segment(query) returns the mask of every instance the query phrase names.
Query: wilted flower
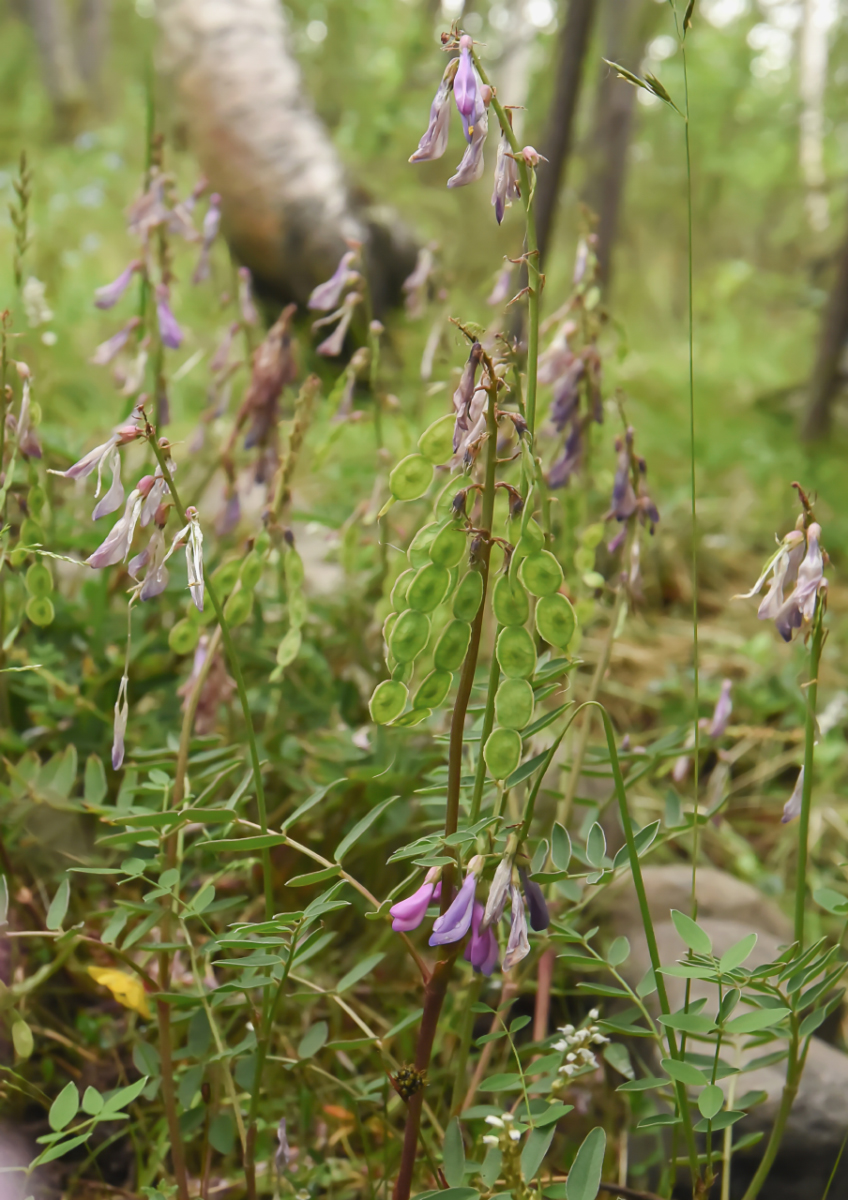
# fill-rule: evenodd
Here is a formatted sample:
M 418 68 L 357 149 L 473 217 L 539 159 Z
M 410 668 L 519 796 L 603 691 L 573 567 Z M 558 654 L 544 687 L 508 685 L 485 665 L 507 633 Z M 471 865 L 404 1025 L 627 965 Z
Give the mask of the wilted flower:
M 287 1136 L 287 1126 L 285 1116 L 279 1122 L 277 1131 L 278 1143 L 278 1148 L 275 1154 L 275 1162 L 278 1172 L 287 1168 L 297 1152 L 290 1146 Z
M 782 823 L 787 823 L 800 815 L 802 806 L 804 779 L 805 770 L 802 765 L 794 789 L 789 799 L 785 804 L 782 817 Z
M 511 925 L 505 954 L 503 960 L 502 967 L 505 973 L 525 958 L 530 951 L 527 929 L 527 923 L 523 899 L 518 888 L 513 883 L 510 888 L 511 906 Z
M 126 502 L 124 512 L 101 545 L 86 561 L 87 565 L 98 569 L 117 564 L 127 559 L 144 498 L 141 492 L 137 487 L 130 494 Z
M 720 695 L 715 707 L 708 729 L 710 736 L 716 738 L 722 736 L 727 727 L 733 707 L 731 697 L 732 681 L 728 679 L 723 679 Z
M 817 598 L 828 586 L 823 574 L 824 559 L 820 546 L 821 528 L 814 522 L 806 529 L 794 529 L 780 543 L 778 549 L 767 562 L 759 579 L 748 593 L 733 598 L 746 599 L 759 593 L 768 575 L 773 576 L 767 592 L 758 609 L 759 619 L 774 619 L 777 630 L 786 641 L 790 641 L 794 630 L 812 621 Z M 784 589 L 794 581 L 795 586 L 788 597 L 784 599 Z
M 197 509 L 190 505 L 186 510 L 187 525 L 174 535 L 171 546 L 163 560 L 163 565 L 181 545 L 185 542 L 188 585 L 192 599 L 198 611 L 203 612 L 205 587 L 204 580 L 202 544 L 203 546 L 203 537 Z
M 511 151 L 506 134 L 502 131 L 498 146 L 494 179 L 494 187 L 492 198 L 498 224 L 502 223 L 506 207 L 510 205 L 512 201 L 520 198 L 519 178 L 517 165 Z
M 126 323 L 124 327 L 96 348 L 94 353 L 89 360 L 93 365 L 106 365 L 112 361 L 127 343 L 133 331 L 137 329 L 141 323 L 139 316 L 135 316 Z
M 156 286 L 156 302 L 157 320 L 161 342 L 166 347 L 172 349 L 178 349 L 182 342 L 183 335 L 179 325 L 171 310 L 169 302 L 169 288 L 162 283 Z
M 329 357 L 337 357 L 342 351 L 346 334 L 351 322 L 355 308 L 362 301 L 362 295 L 355 291 L 349 293 L 345 296 L 341 306 L 334 312 L 314 322 L 313 329 L 338 321 L 337 327 L 316 349 L 319 354 Z
M 113 742 L 111 755 L 113 769 L 118 770 L 123 762 L 125 749 L 124 742 L 128 721 L 128 677 L 125 671 L 121 678 L 118 695 L 114 708 Z
M 124 423 L 115 430 L 107 442 L 96 447 L 87 453 L 76 463 L 65 471 L 61 472 L 52 470 L 49 472 L 74 480 L 85 478 L 97 468 L 97 486 L 95 492 L 95 500 L 100 495 L 103 469 L 107 465 L 111 468 L 113 479 L 108 495 L 111 507 L 106 505 L 107 497 L 95 508 L 94 519 L 116 510 L 122 502 L 124 493 L 120 481 L 120 465 L 118 459 L 118 448 L 129 443 L 141 435 L 143 419 L 140 406 L 136 406 Z M 116 486 L 116 471 L 118 477 Z
M 532 146 L 528 145 L 523 148 L 520 152 L 521 157 L 527 166 L 533 168 L 537 167 L 541 161 L 549 161 Z
M 359 273 L 353 269 L 353 264 L 357 262 L 359 257 L 359 246 L 348 250 L 341 258 L 332 276 L 327 280 L 313 289 L 308 301 L 308 309 L 316 311 L 326 312 L 337 307 L 346 288 L 359 280 Z M 328 321 L 335 318 L 324 318 Z
M 389 912 L 392 917 L 392 929 L 396 932 L 408 932 L 417 928 L 421 923 L 426 913 L 427 908 L 435 895 L 440 868 L 436 867 L 429 870 L 422 885 L 410 896 L 396 903 L 390 908 Z
M 133 578 L 137 579 L 140 571 L 146 568 L 144 579 L 140 586 L 138 594 L 141 601 L 146 601 L 159 595 L 166 589 L 169 579 L 169 572 L 164 564 L 166 553 L 166 544 L 163 529 L 157 526 L 151 535 L 147 548 L 129 562 L 128 571 Z
M 480 179 L 484 170 L 483 150 L 488 131 L 488 117 L 487 104 L 491 97 L 490 88 L 478 87 L 475 93 L 475 108 L 473 125 L 467 127 L 473 132 L 462 158 L 455 174 L 448 180 L 447 187 L 452 188 L 465 186 Z
M 36 434 L 32 419 L 31 396 L 31 377 L 24 378 L 20 413 L 17 423 L 17 439 L 18 447 L 23 457 L 28 458 L 42 458 L 42 450 Z
M 467 933 L 471 925 L 475 892 L 479 873 L 483 865 L 482 856 L 476 855 L 470 860 L 468 873 L 459 891 L 447 911 L 436 919 L 429 942 L 431 946 L 447 944 L 461 940 Z
M 550 921 L 550 916 L 544 894 L 540 885 L 531 879 L 524 867 L 519 867 L 519 875 L 527 905 L 530 927 L 536 932 L 540 932 L 548 928 Z
M 208 278 L 210 271 L 209 261 L 211 248 L 218 233 L 221 220 L 220 197 L 219 193 L 213 193 L 209 199 L 209 205 L 203 221 L 203 240 L 199 259 L 192 277 L 192 283 L 197 284 Z
M 493 930 L 490 926 L 483 928 L 483 919 L 484 909 L 482 904 L 475 900 L 473 908 L 471 930 L 471 937 L 464 953 L 465 960 L 470 962 L 474 970 L 488 976 L 493 972 L 498 962 L 499 950 L 497 939 Z
M 142 260 L 134 259 L 112 283 L 102 286 L 95 291 L 95 306 L 101 309 L 108 309 L 114 306 L 124 293 L 131 282 L 134 273 L 142 268 Z
M 456 416 L 456 422 L 453 441 L 454 453 L 459 450 L 463 432 L 467 432 L 469 425 L 469 410 L 476 388 L 476 373 L 483 356 L 483 348 L 479 342 L 474 342 L 472 346 L 457 387 L 453 396 L 453 405 Z
M 247 267 L 241 266 L 238 271 L 239 281 L 239 303 L 242 320 L 246 325 L 254 326 L 259 324 L 259 315 L 253 299 L 252 276 L 250 271 Z
M 483 926 L 487 927 L 500 920 L 504 910 L 512 881 L 513 851 L 509 851 L 501 860 L 497 867 L 491 884 L 483 918 Z
M 430 161 L 442 157 L 447 147 L 449 135 L 450 97 L 459 65 L 459 59 L 451 59 L 447 66 L 431 106 L 428 128 L 421 138 L 417 149 L 410 158 L 410 162 Z
M 473 39 L 469 36 L 464 34 L 460 40 L 460 55 L 453 86 L 454 97 L 462 122 L 466 141 L 470 144 L 473 138 L 475 124 L 477 117 L 478 81 L 472 58 Z

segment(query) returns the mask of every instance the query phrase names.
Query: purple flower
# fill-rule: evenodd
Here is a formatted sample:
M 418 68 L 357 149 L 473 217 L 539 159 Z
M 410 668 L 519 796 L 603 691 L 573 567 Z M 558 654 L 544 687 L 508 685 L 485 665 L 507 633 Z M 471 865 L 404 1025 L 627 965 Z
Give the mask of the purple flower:
M 183 340 L 183 334 L 171 310 L 169 302 L 169 291 L 167 285 L 159 284 L 156 289 L 156 307 L 159 332 L 162 345 L 170 349 L 178 349 Z
M 101 309 L 108 309 L 115 305 L 127 289 L 134 273 L 142 268 L 142 261 L 136 259 L 131 262 L 112 283 L 103 286 L 95 290 L 95 306 Z
M 550 923 L 550 916 L 543 891 L 539 884 L 531 879 L 523 867 L 519 867 L 519 873 L 529 913 L 530 926 L 536 933 L 547 929 Z
M 526 917 L 523 899 L 519 890 L 515 885 L 511 885 L 511 926 L 502 965 L 503 971 L 507 972 L 525 958 L 531 952 L 528 938 Z
M 759 619 L 774 619 L 784 601 L 784 588 L 795 581 L 800 564 L 803 558 L 806 544 L 803 530 L 796 529 L 791 531 L 780 543 L 777 551 L 769 558 L 758 580 L 748 593 L 737 595 L 733 599 L 749 599 L 760 592 L 769 574 L 772 573 L 772 579 L 766 594 L 759 606 L 758 615 Z
M 162 473 L 161 467 L 157 465 L 154 475 L 145 477 L 144 484 L 150 490 L 145 490 L 140 482 L 139 487 L 143 492 L 145 498 L 140 517 L 140 526 L 145 529 L 156 516 L 167 490 L 167 485 Z M 176 464 L 168 457 L 167 464 L 172 477 L 176 471 Z
M 453 396 L 453 405 L 456 416 L 456 422 L 453 441 L 454 452 L 458 452 L 462 438 L 462 434 L 468 430 L 468 420 L 470 407 L 476 388 L 476 375 L 477 369 L 482 359 L 483 352 L 482 345 L 476 341 L 472 346 L 457 387 Z
M 467 933 L 470 927 L 473 913 L 473 906 L 479 871 L 484 863 L 480 856 L 474 856 L 469 863 L 469 871 L 459 891 L 447 911 L 436 919 L 429 942 L 431 947 L 460 941 Z
M 308 309 L 315 311 L 327 312 L 337 307 L 347 286 L 357 281 L 359 277 L 358 272 L 352 270 L 352 266 L 358 258 L 358 248 L 349 250 L 343 255 L 336 269 L 331 277 L 323 283 L 314 288 L 308 300 Z
M 123 328 L 97 347 L 89 360 L 94 365 L 108 365 L 125 346 L 134 330 L 138 328 L 141 323 L 140 318 L 136 316 L 130 319 Z
M 497 223 L 501 225 L 505 212 L 505 208 L 510 205 L 512 201 L 520 198 L 519 178 L 517 165 L 510 151 L 510 147 L 506 135 L 502 132 L 498 146 L 494 179 L 494 188 L 491 201 L 495 208 Z
M 429 870 L 422 885 L 410 896 L 394 904 L 389 911 L 392 918 L 392 929 L 396 932 L 408 932 L 418 928 L 424 918 L 427 908 L 434 897 L 437 886 L 436 880 L 440 870 L 438 867 Z
M 774 618 L 776 628 L 786 642 L 790 641 L 794 630 L 811 621 L 814 614 L 818 594 L 828 586 L 823 576 L 823 558 L 820 546 L 821 529 L 817 523 L 812 523 L 807 530 L 807 552 L 798 569 L 796 586 L 788 599 L 784 601 Z
M 799 773 L 794 789 L 789 799 L 785 804 L 781 821 L 786 824 L 800 815 L 802 806 L 804 779 L 804 767 L 802 766 Z
M 111 753 L 113 769 L 117 770 L 121 767 L 124 757 L 124 742 L 128 719 L 128 677 L 125 671 L 120 682 L 118 696 L 114 708 L 113 744 Z
M 36 434 L 32 419 L 31 402 L 31 380 L 27 376 L 24 380 L 20 413 L 17 423 L 17 439 L 18 447 L 23 457 L 40 459 L 42 455 L 42 450 Z
M 209 205 L 203 221 L 203 239 L 200 256 L 192 278 L 192 283 L 197 284 L 207 279 L 210 273 L 209 258 L 212 245 L 219 231 L 221 219 L 220 198 L 219 193 L 213 193 L 209 199 Z
M 108 464 L 112 473 L 112 482 L 107 492 L 95 507 L 91 518 L 96 521 L 102 517 L 118 510 L 124 502 L 125 493 L 121 480 L 121 457 L 117 445 L 112 450 Z M 98 477 L 98 490 L 99 492 L 100 477 Z M 100 469 L 102 471 L 102 461 Z
M 720 695 L 715 707 L 708 731 L 711 737 L 718 738 L 725 732 L 733 708 L 731 696 L 732 681 L 728 679 L 723 679 Z
M 158 527 L 153 530 L 147 548 L 128 563 L 128 572 L 136 580 L 140 571 L 146 567 L 144 579 L 139 589 L 139 599 L 144 602 L 159 595 L 166 589 L 169 579 L 169 573 L 164 564 L 166 545 L 163 530 Z
M 618 454 L 618 463 L 614 480 L 611 504 L 607 519 L 614 517 L 619 522 L 624 521 L 633 515 L 637 507 L 637 501 L 631 478 L 631 457 L 633 438 L 632 428 L 628 428 L 625 438 L 616 438 L 616 447 Z
M 447 66 L 431 106 L 428 126 L 421 138 L 417 149 L 410 158 L 409 163 L 435 160 L 443 156 L 448 145 L 450 109 L 449 99 L 459 64 L 459 59 L 452 59 Z
M 316 347 L 317 353 L 327 357 L 337 357 L 342 351 L 346 334 L 352 319 L 354 308 L 362 301 L 362 295 L 357 292 L 350 292 L 345 297 L 340 308 L 334 312 L 314 322 L 313 329 L 338 321 L 336 329 Z
M 493 929 L 488 925 L 485 929 L 481 928 L 484 912 L 484 906 L 475 900 L 473 907 L 471 930 L 471 937 L 464 953 L 465 960 L 470 962 L 474 970 L 487 976 L 491 975 L 497 965 L 499 954 L 499 946 Z
M 127 499 L 124 512 L 101 545 L 86 561 L 87 565 L 99 569 L 114 565 L 126 560 L 143 502 L 142 494 L 136 487 Z
M 488 131 L 488 115 L 485 98 L 490 94 L 488 88 L 485 93 L 480 88 L 476 92 L 476 106 L 473 126 L 467 126 L 473 132 L 456 172 L 447 182 L 448 188 L 462 187 L 481 179 L 484 169 L 483 149 Z
M 259 324 L 259 316 L 253 299 L 252 278 L 250 270 L 246 267 L 240 267 L 238 272 L 239 278 L 239 301 L 242 320 L 246 325 L 254 326 Z
M 515 847 L 512 846 L 498 864 L 490 888 L 484 912 L 483 921 L 484 927 L 488 927 L 498 922 L 502 916 L 512 881 L 512 870 Z
M 579 384 L 585 372 L 585 364 L 582 358 L 572 355 L 572 360 L 561 376 L 555 381 L 552 401 L 549 414 L 551 420 L 557 430 L 561 432 L 575 415 L 579 397 Z
M 473 39 L 464 34 L 460 40 L 460 56 L 453 87 L 455 101 L 462 120 L 466 141 L 471 144 L 474 132 L 474 121 L 477 117 L 477 105 L 478 91 L 477 78 L 472 57 Z
M 569 481 L 571 476 L 579 467 L 582 461 L 583 451 L 583 426 L 579 420 L 575 420 L 562 452 L 560 458 L 553 463 L 548 474 L 548 483 L 550 488 L 555 489 L 566 485 Z

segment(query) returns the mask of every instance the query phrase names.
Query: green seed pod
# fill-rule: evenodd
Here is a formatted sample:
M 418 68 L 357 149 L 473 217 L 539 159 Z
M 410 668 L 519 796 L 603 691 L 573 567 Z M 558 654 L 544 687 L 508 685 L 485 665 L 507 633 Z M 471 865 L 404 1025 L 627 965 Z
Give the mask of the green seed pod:
M 465 575 L 460 584 L 453 603 L 453 615 L 463 621 L 470 622 L 476 617 L 482 601 L 484 587 L 482 577 L 478 571 L 472 570 Z
M 226 620 L 232 628 L 245 622 L 250 616 L 252 611 L 254 595 L 252 591 L 242 589 L 231 594 L 224 605 L 224 615 Z
M 40 524 L 36 521 L 30 518 L 26 518 L 22 523 L 20 529 L 20 542 L 21 546 L 32 546 L 44 543 L 44 533 Z
M 407 553 L 408 560 L 413 568 L 419 569 L 430 561 L 430 547 L 439 531 L 439 525 L 435 522 L 422 527 L 415 536 L 410 544 Z
M 453 441 L 455 418 L 454 414 L 447 414 L 437 420 L 423 432 L 418 441 L 418 447 L 424 457 L 431 463 L 437 465 L 444 463 L 453 456 Z
M 392 655 L 398 663 L 412 662 L 425 649 L 430 631 L 430 621 L 424 614 L 410 609 L 400 614 L 391 634 L 390 647 Z
M 27 510 L 31 516 L 37 520 L 41 517 L 42 513 L 47 502 L 47 497 L 44 488 L 40 485 L 36 485 L 29 489 L 26 500 L 27 506 Z
M 31 596 L 25 608 L 27 618 L 34 624 L 42 627 L 51 624 L 55 615 L 53 603 L 47 596 Z
M 508 533 L 509 539 L 515 547 L 515 552 L 520 557 L 524 557 L 542 549 L 544 545 L 544 533 L 534 519 L 529 519 L 526 526 L 522 531 L 522 516 L 511 518 L 508 527 Z
M 392 612 L 387 617 L 384 623 L 382 632 L 384 641 L 387 646 L 390 644 L 392 632 L 400 614 L 397 612 Z
M 414 664 L 410 662 L 405 663 L 399 663 L 395 665 L 391 672 L 391 678 L 395 681 L 399 681 L 404 684 L 408 684 L 412 677 L 414 670 Z
M 498 688 L 495 698 L 495 709 L 498 725 L 508 729 L 521 730 L 527 726 L 532 718 L 535 701 L 533 690 L 529 682 L 522 678 L 512 678 L 503 681 Z
M 254 547 L 257 553 L 263 558 L 269 551 L 271 547 L 271 539 L 267 530 L 263 529 L 257 536 L 254 543 Z
M 192 653 L 197 646 L 200 634 L 200 629 L 196 623 L 186 617 L 176 622 L 170 631 L 168 639 L 169 647 L 174 653 L 182 656 Z
M 373 693 L 369 704 L 369 708 L 372 719 L 379 724 L 385 724 L 395 719 L 402 713 L 407 701 L 408 693 L 406 686 L 402 682 L 391 680 L 383 680 L 378 684 Z
M 469 623 L 455 619 L 448 624 L 442 634 L 436 646 L 434 654 L 434 665 L 437 670 L 451 672 L 459 669 L 465 657 L 471 634 L 471 627 Z
M 405 501 L 415 500 L 423 495 L 429 487 L 433 476 L 433 465 L 422 455 L 410 455 L 400 461 L 390 473 L 389 484 L 392 495 L 396 500 Z
M 420 723 L 431 715 L 431 710 L 424 708 L 420 708 L 416 707 L 405 713 L 391 723 L 396 727 L 408 727 L 416 725 Z
M 507 778 L 519 765 L 522 749 L 522 741 L 520 736 L 514 729 L 497 729 L 491 733 L 485 744 L 483 753 L 487 767 L 493 778 L 500 780 Z
M 504 629 L 498 637 L 496 652 L 500 668 L 508 678 L 528 678 L 534 673 L 536 664 L 536 655 L 532 637 L 523 626 L 512 626 Z
M 396 611 L 400 611 L 408 606 L 407 601 L 407 593 L 416 573 L 412 567 L 403 572 L 396 580 L 391 593 L 391 602 L 393 607 Z
M 430 548 L 430 556 L 433 562 L 446 567 L 454 567 L 461 561 L 466 552 L 466 536 L 463 530 L 452 524 L 442 529 L 436 536 Z
M 448 694 L 452 680 L 451 672 L 434 670 L 423 680 L 415 695 L 414 702 L 414 708 L 427 708 L 432 709 L 438 707 Z
M 44 563 L 39 562 L 31 565 L 27 571 L 25 580 L 27 590 L 31 596 L 40 597 L 48 596 L 53 591 L 53 582 L 50 570 Z
M 15 548 L 9 554 L 10 565 L 15 569 L 19 568 L 25 562 L 28 553 L 25 549 Z
M 431 612 L 439 605 L 446 595 L 450 582 L 450 574 L 447 568 L 433 563 L 429 563 L 418 571 L 409 587 L 407 595 L 407 601 L 411 609 L 421 612 Z
M 254 549 L 245 558 L 240 568 L 239 577 L 243 589 L 251 591 L 256 587 L 264 571 L 264 563 L 258 552 Z
M 284 569 L 286 584 L 288 590 L 301 588 L 305 580 L 305 571 L 301 557 L 295 548 L 291 547 L 285 554 Z
M 529 600 L 526 592 L 518 581 L 512 582 L 508 576 L 501 576 L 496 582 L 493 592 L 493 608 L 497 621 L 503 626 L 517 626 L 525 624 L 529 616 Z
M 229 595 L 238 580 L 241 564 L 240 560 L 234 558 L 220 565 L 212 574 L 212 578 L 217 594 Z
M 537 631 L 542 639 L 558 649 L 566 650 L 576 630 L 576 615 L 572 606 L 568 599 L 561 592 L 541 597 L 536 607 L 535 620 Z
M 522 565 L 521 573 L 524 584 L 531 593 L 537 597 L 549 595 L 557 592 L 563 581 L 563 573 L 560 565 L 552 553 L 543 550 L 533 554 L 526 558 Z

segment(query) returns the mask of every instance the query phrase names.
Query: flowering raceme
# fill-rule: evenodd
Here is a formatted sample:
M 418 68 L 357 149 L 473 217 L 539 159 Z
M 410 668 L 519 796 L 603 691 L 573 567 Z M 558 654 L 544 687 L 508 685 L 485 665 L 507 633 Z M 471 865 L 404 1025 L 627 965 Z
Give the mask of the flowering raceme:
M 777 630 L 785 641 L 790 641 L 796 629 L 809 629 L 815 611 L 817 599 L 826 595 L 827 581 L 823 574 L 825 557 L 820 545 L 821 537 L 821 526 L 813 520 L 805 530 L 803 516 L 799 521 L 799 526 L 784 537 L 777 550 L 766 563 L 758 580 L 749 592 L 733 598 L 748 599 L 759 593 L 770 573 L 772 578 L 765 596 L 758 607 L 758 618 L 773 620 Z M 793 584 L 793 590 L 786 596 L 786 589 Z

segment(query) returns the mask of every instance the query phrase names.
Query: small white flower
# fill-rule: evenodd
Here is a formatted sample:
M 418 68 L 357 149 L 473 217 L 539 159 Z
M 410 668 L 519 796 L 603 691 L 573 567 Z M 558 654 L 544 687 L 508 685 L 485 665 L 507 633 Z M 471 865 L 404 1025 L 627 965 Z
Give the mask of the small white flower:
M 599 1019 L 600 1013 L 598 1008 L 594 1008 L 590 1010 L 589 1017 L 591 1021 L 595 1021 Z
M 505 1124 L 510 1123 L 515 1119 L 512 1113 L 507 1111 L 503 1113 L 502 1118 L 502 1122 Z
M 499 1146 L 499 1137 L 492 1135 L 483 1135 L 481 1141 L 482 1139 L 483 1144 L 496 1147 Z
M 518 1129 L 512 1128 L 509 1131 L 509 1136 L 512 1141 L 517 1141 L 522 1137 L 521 1133 Z
M 487 1115 L 485 1118 L 485 1122 L 489 1125 L 496 1128 L 502 1129 L 504 1128 L 504 1124 L 500 1117 L 492 1115 Z

